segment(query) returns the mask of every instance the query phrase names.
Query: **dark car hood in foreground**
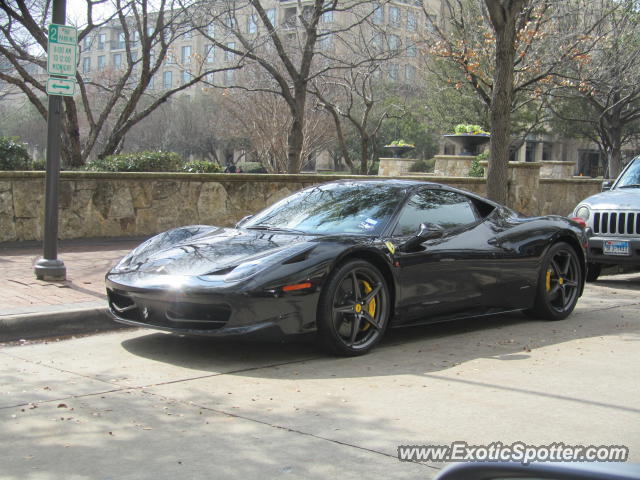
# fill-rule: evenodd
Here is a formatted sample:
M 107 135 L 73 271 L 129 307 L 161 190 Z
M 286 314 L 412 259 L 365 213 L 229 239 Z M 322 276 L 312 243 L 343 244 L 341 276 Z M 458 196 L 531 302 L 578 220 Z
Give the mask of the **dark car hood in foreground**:
M 211 227 L 187 227 L 164 233 L 146 242 L 128 255 L 111 273 L 133 272 L 193 276 L 211 274 L 224 274 L 224 270 L 236 266 L 241 263 L 269 255 L 290 248 L 295 255 L 303 244 L 309 244 L 317 236 L 258 230 L 231 229 Z
M 640 208 L 640 188 L 622 188 L 618 189 L 607 191 L 593 195 L 579 203 L 588 205 L 592 208 L 600 210 L 636 210 Z

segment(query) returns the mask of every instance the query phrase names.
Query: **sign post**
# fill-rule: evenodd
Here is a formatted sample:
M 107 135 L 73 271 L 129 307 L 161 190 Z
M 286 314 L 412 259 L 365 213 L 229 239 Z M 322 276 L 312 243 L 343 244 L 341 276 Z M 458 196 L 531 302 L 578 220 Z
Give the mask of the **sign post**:
M 46 169 L 45 213 L 43 249 L 43 257 L 36 262 L 34 270 L 37 278 L 44 280 L 66 280 L 66 267 L 61 259 L 57 259 L 58 239 L 58 189 L 60 173 L 60 153 L 61 133 L 62 99 L 61 95 L 73 95 L 75 83 L 72 79 L 66 78 L 50 77 L 47 83 L 48 104 Z M 48 70 L 50 75 L 56 75 L 66 77 L 75 77 L 76 61 L 77 29 L 64 26 L 66 15 L 66 0 L 53 0 L 52 9 L 52 23 L 49 27 L 48 58 Z

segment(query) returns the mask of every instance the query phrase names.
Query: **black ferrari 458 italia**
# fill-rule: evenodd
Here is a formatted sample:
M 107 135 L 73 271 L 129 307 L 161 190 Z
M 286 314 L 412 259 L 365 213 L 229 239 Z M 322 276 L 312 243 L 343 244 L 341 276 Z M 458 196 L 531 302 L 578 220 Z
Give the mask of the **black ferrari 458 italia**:
M 147 240 L 125 257 L 105 276 L 110 310 L 117 322 L 191 335 L 280 337 L 313 334 L 327 348 L 340 355 L 359 355 L 377 345 L 387 328 L 521 310 L 538 319 L 559 320 L 570 315 L 584 287 L 586 238 L 581 225 L 561 216 L 524 217 L 505 207 L 468 192 L 433 183 L 394 180 L 366 181 L 347 180 L 307 188 L 240 222 L 233 228 L 197 225 L 173 229 Z

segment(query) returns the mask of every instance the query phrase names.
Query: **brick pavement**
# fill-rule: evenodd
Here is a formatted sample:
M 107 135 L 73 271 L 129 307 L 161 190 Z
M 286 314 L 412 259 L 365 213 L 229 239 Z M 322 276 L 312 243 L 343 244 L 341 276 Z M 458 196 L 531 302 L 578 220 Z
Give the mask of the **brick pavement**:
M 0 245 L 0 317 L 10 315 L 38 312 L 54 311 L 60 308 L 81 308 L 85 306 L 93 306 L 106 300 L 104 288 L 104 276 L 108 269 L 130 250 L 140 243 L 141 239 L 89 240 L 62 242 L 59 249 L 59 256 L 65 263 L 67 270 L 67 280 L 58 282 L 37 280 L 34 273 L 34 264 L 42 254 L 42 246 Z

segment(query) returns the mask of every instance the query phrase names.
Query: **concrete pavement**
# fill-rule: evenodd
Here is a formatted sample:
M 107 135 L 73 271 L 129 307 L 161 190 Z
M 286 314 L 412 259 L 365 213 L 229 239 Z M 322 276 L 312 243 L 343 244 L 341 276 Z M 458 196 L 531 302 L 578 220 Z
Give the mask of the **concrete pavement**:
M 30 342 L 0 348 L 1 478 L 151 478 L 155 479 L 194 478 L 432 478 L 443 465 L 399 462 L 395 456 L 398 444 L 447 444 L 458 439 L 474 444 L 522 441 L 534 444 L 560 443 L 629 446 L 632 460 L 640 462 L 640 349 L 640 274 L 606 277 L 589 287 L 572 317 L 560 322 L 531 321 L 518 314 L 392 331 L 380 347 L 365 357 L 347 359 L 328 357 L 306 344 L 281 345 L 236 343 L 184 338 L 146 330 L 118 331 L 62 341 Z

